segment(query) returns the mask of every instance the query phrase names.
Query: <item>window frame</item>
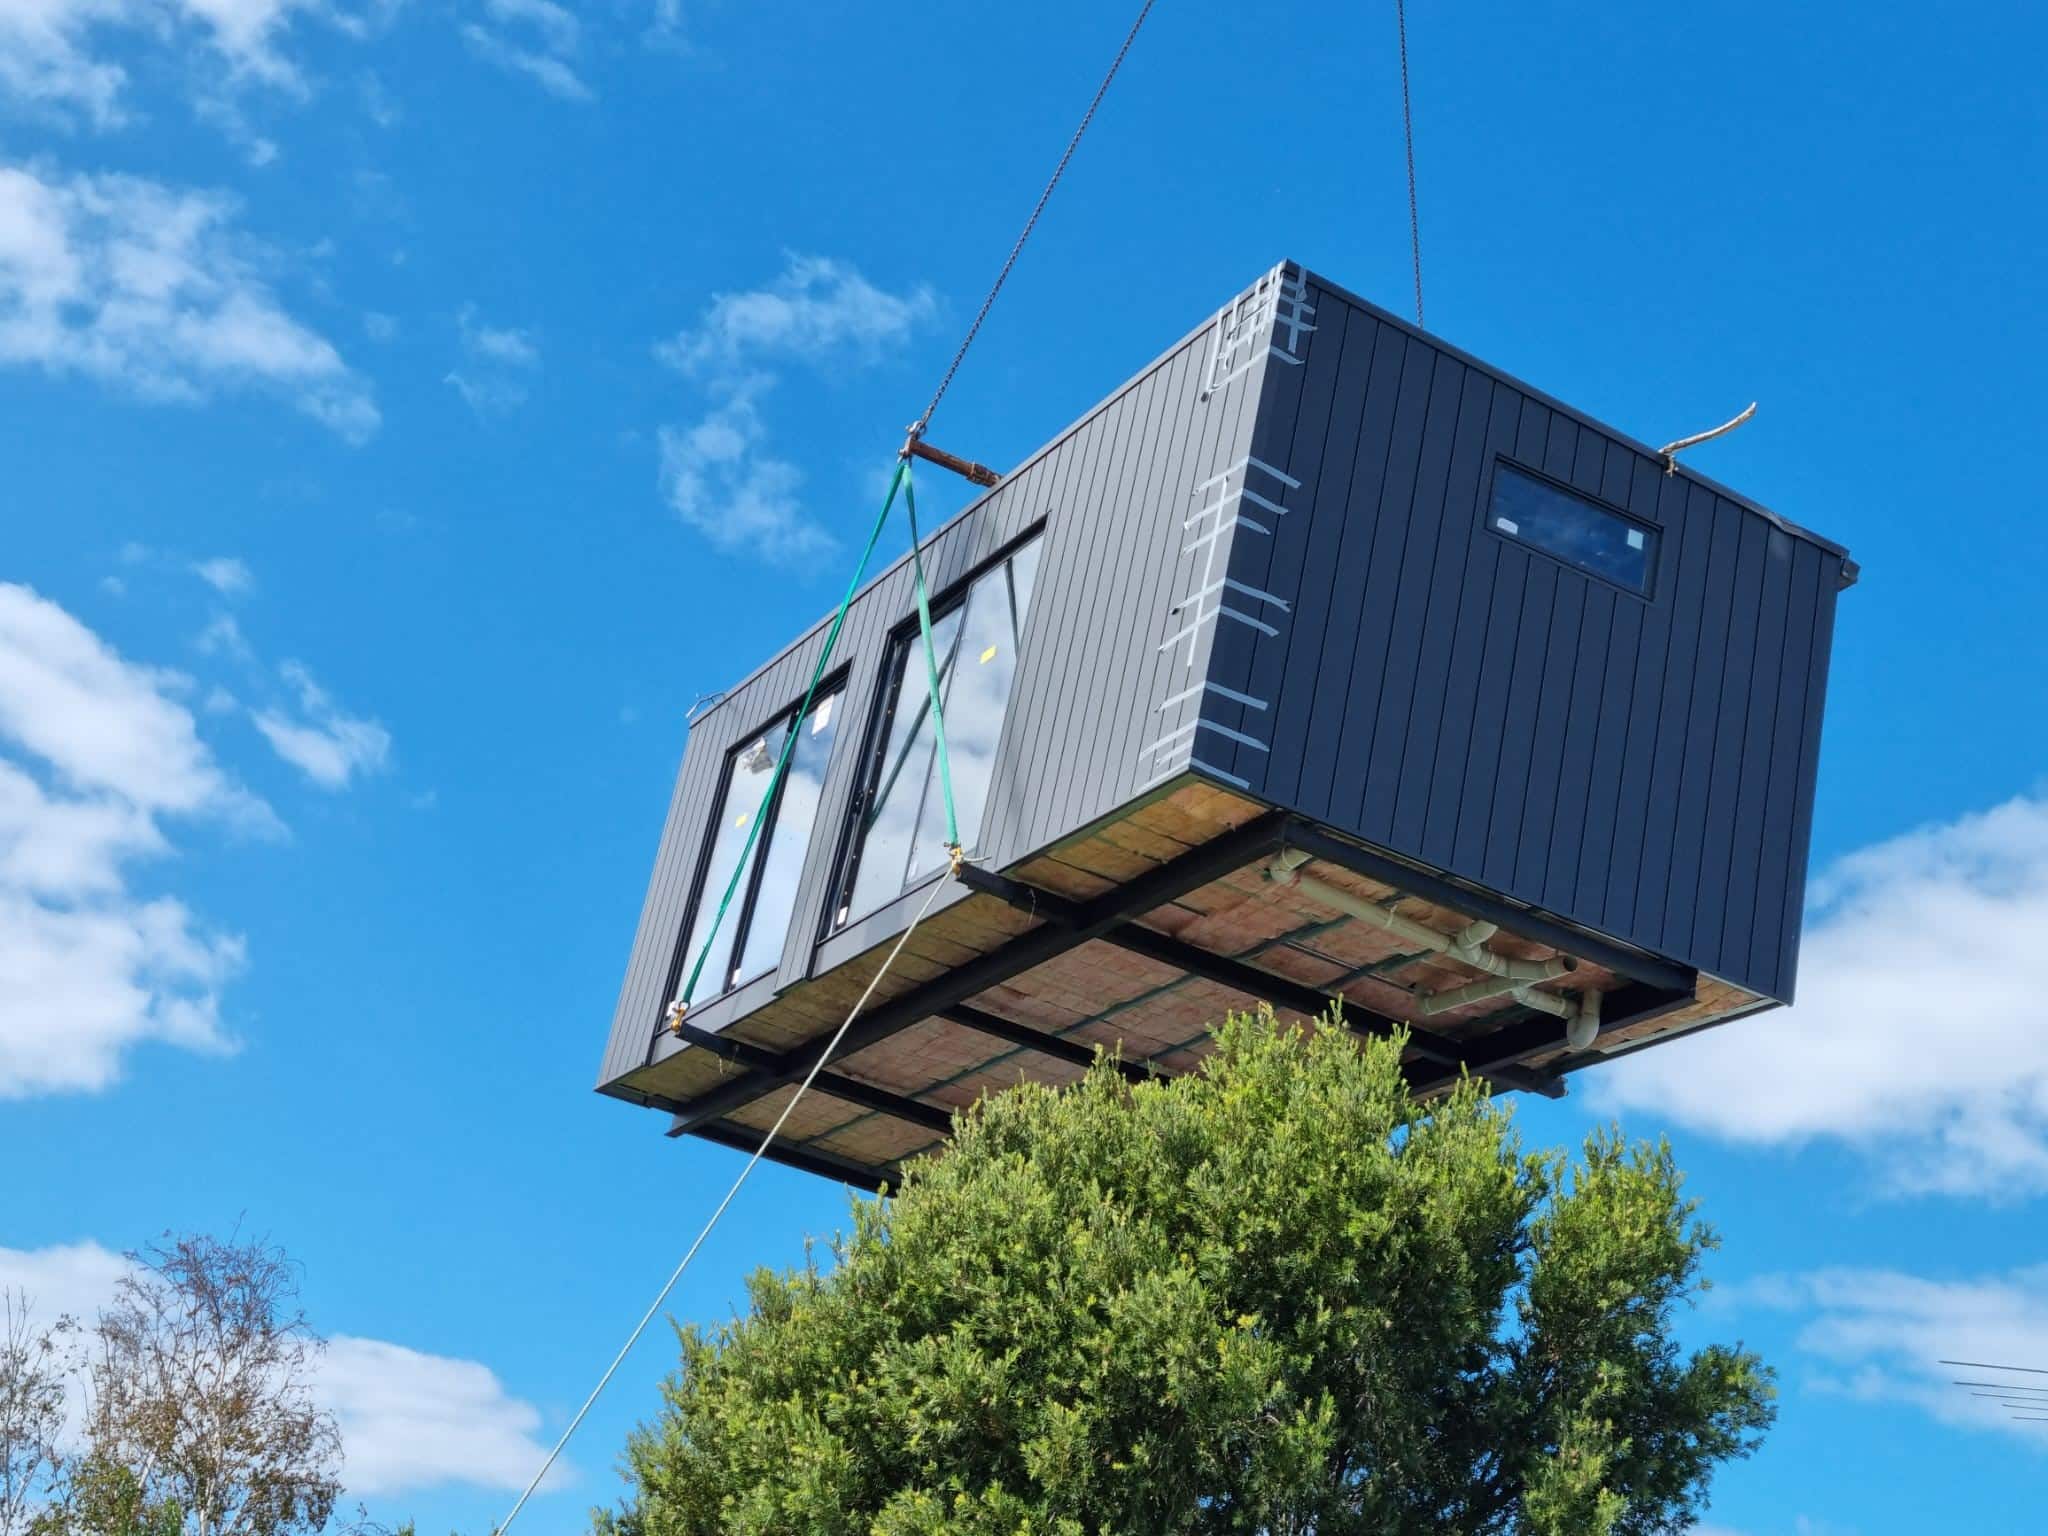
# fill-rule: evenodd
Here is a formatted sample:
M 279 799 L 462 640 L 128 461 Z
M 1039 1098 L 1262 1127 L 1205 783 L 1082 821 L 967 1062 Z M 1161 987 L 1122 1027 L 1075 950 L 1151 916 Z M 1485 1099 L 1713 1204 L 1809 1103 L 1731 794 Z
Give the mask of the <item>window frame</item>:
M 712 806 L 703 825 L 690 899 L 684 910 L 677 938 L 677 957 L 666 992 L 673 999 L 694 961 L 689 942 L 704 901 L 709 894 L 711 864 L 740 752 L 788 720 L 793 730 L 801 726 L 805 701 L 800 697 L 732 741 L 723 754 Z M 693 1010 L 728 996 L 776 971 L 780 962 L 750 976 L 736 976 L 755 917 L 760 886 L 767 867 L 769 849 L 777 832 L 788 780 L 786 771 L 775 785 L 775 791 L 762 815 L 763 828 L 751 854 L 751 865 L 727 915 L 732 924 L 727 975 L 716 988 L 691 1001 Z M 819 684 L 811 700 L 810 714 L 835 698 L 843 709 L 851 667 L 843 664 Z M 839 740 L 837 733 L 827 753 L 825 778 L 829 779 Z M 789 926 L 793 932 L 797 915 L 793 909 Z
M 862 742 L 862 765 L 843 814 L 839 848 L 819 930 L 819 943 L 840 934 L 926 884 L 943 869 L 910 883 L 869 912 L 851 911 L 852 888 L 857 878 L 866 841 L 863 820 L 879 787 L 892 728 L 909 679 L 900 663 L 908 648 L 921 643 L 921 628 L 912 597 L 913 609 L 890 630 L 877 681 L 877 695 Z M 975 584 L 1045 535 L 1047 523 L 1040 519 L 927 602 L 934 630 L 950 614 L 964 608 Z M 1002 732 L 1008 732 L 1010 695 L 1005 697 Z M 1033 599 L 1037 594 L 1042 567 L 1033 579 Z M 1023 666 L 1025 649 L 1020 640 L 1017 666 Z M 843 922 L 839 916 L 842 906 L 848 910 Z
M 1647 604 L 1655 601 L 1664 530 L 1663 526 L 1605 498 L 1501 452 L 1492 461 L 1477 509 L 1482 529 L 1497 540 Z M 1645 551 L 1644 583 L 1638 588 L 1577 563 L 1528 538 L 1502 531 L 1495 524 L 1495 494 L 1502 468 L 1521 475 L 1644 533 L 1649 546 Z

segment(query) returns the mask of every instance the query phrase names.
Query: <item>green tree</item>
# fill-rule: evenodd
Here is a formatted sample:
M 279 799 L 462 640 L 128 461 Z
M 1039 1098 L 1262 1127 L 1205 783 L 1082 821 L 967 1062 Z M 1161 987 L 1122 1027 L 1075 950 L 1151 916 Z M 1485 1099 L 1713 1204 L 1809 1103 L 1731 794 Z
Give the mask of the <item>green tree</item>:
M 134 1471 L 89 1454 L 70 1466 L 59 1500 L 39 1514 L 29 1527 L 30 1536 L 184 1536 L 184 1511 L 173 1501 L 151 1497 Z
M 1595 1133 L 1578 1157 L 1524 1150 L 1507 1111 L 1473 1085 L 1423 1104 L 1406 1089 L 1396 1043 L 1361 1044 L 1337 1028 L 1293 1031 L 1264 1014 L 1228 1020 L 1204 1072 L 1133 1089 L 1103 1067 L 1069 1091 L 1024 1087 L 984 1102 L 963 1119 L 951 1150 L 913 1166 L 893 1201 L 859 1203 L 834 1265 L 752 1277 L 750 1314 L 714 1331 L 682 1330 L 682 1368 L 664 1387 L 664 1410 L 628 1442 L 626 1506 L 595 1518 L 603 1536 L 1001 1533 L 1527 1533 L 1531 1536 L 1645 1536 L 1689 1527 L 1717 1463 L 1749 1453 L 1773 1417 L 1770 1373 L 1753 1354 L 1716 1344 L 1686 1356 L 1673 1340 L 1674 1313 L 1705 1285 L 1699 1266 L 1713 1245 L 1666 1150 Z
M 91 1331 L 92 1348 L 84 1369 L 83 1458 L 45 1519 L 45 1530 L 67 1536 L 312 1536 L 326 1529 L 340 1493 L 341 1447 L 336 1417 L 315 1399 L 314 1380 L 322 1343 L 297 1305 L 298 1270 L 281 1250 L 265 1243 L 192 1235 L 171 1237 L 136 1254 Z

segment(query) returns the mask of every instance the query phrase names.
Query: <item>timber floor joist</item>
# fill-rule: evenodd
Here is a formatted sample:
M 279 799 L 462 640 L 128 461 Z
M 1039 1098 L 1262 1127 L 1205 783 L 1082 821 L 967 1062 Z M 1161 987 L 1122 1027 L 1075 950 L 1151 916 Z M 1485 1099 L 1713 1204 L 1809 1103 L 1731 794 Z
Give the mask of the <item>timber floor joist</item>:
M 1418 1093 L 1438 1092 L 1468 1073 L 1501 1088 L 1560 1094 L 1564 1075 L 1643 1039 L 1765 1006 L 1763 999 L 1343 841 L 1324 829 L 1203 783 L 1187 780 L 1009 871 L 962 870 L 970 893 L 922 924 L 765 1156 L 870 1190 L 897 1181 L 904 1162 L 943 1143 L 954 1113 L 1017 1081 L 1075 1082 L 1103 1050 L 1133 1083 L 1195 1070 L 1208 1050 L 1209 1027 L 1229 1011 L 1264 1003 L 1297 1020 L 1335 1010 L 1361 1036 L 1408 1030 L 1404 1067 Z M 744 1151 L 755 1151 L 888 951 L 884 946 L 792 989 L 720 1033 L 684 1028 L 683 1049 L 660 1051 L 619 1090 L 672 1113 L 671 1135 L 694 1134 Z M 1330 888 L 1448 939 L 1476 923 L 1499 925 L 1484 946 L 1502 959 L 1541 964 L 1559 956 L 1574 969 L 1522 990 L 1440 1006 L 1485 975 L 1451 955 L 1329 906 Z M 1589 1049 L 1570 1049 L 1557 1003 L 1596 991 L 1599 1033 Z M 1325 900 L 1268 876 L 1282 850 L 1312 875 Z

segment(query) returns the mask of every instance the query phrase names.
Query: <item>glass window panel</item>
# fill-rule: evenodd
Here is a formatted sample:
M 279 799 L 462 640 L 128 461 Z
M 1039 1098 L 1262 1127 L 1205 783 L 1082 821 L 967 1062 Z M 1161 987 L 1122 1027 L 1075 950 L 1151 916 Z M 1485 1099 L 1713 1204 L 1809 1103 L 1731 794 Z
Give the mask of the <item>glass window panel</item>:
M 733 754 L 717 822 L 713 847 L 683 958 L 682 980 L 686 983 L 708 936 L 712 941 L 697 982 L 695 1001 L 715 996 L 728 989 L 741 895 L 746 889 L 748 875 L 743 874 L 731 909 L 713 935 L 712 924 L 771 777 L 788 726 L 785 721 Z M 762 851 L 759 838 L 749 856 L 749 870 Z
M 961 642 L 942 695 L 951 781 L 962 844 L 973 847 L 981 824 L 1016 663 L 1024 619 L 1019 603 L 1013 600 L 1014 573 L 1005 568 L 990 573 L 975 584 L 967 598 Z M 944 796 L 936 767 L 905 880 L 906 885 L 944 866 L 947 859 Z M 1028 595 L 1030 570 L 1027 566 L 1019 597 Z
M 963 601 L 934 621 L 933 643 L 940 669 L 940 688 L 957 819 L 962 842 L 972 848 L 979 833 L 1042 543 L 1034 540 L 976 579 Z M 867 914 L 946 862 L 946 825 L 922 645 L 915 636 L 899 649 L 895 681 L 895 712 L 864 826 L 852 884 L 842 918 Z
M 837 695 L 818 700 L 797 737 L 770 826 L 764 830 L 765 849 L 758 886 L 747 917 L 744 944 L 735 975 L 737 982 L 770 971 L 779 961 L 795 905 L 798 882 L 817 816 L 837 720 Z
M 1560 487 L 1501 463 L 1496 468 L 1488 522 L 1495 531 L 1538 549 L 1566 563 L 1647 596 L 1655 557 L 1657 532 Z
M 936 735 L 930 713 L 922 643 L 916 638 L 898 647 L 894 693 L 895 709 L 883 755 L 877 767 L 878 779 L 867 809 L 853 888 L 849 896 L 850 911 L 863 915 L 901 892 L 935 755 Z M 961 610 L 956 608 L 933 621 L 933 647 L 943 669 L 959 635 Z

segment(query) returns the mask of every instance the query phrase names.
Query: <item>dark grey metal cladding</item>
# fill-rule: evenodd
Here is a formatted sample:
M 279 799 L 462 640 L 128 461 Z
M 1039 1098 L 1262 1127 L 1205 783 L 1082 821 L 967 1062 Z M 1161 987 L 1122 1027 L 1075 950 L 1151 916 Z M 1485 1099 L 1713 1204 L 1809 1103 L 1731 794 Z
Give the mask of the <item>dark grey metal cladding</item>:
M 1835 591 L 1849 568 L 1842 550 L 1687 472 L 1668 476 L 1654 453 L 1286 263 L 1266 275 L 941 530 L 926 546 L 929 577 L 941 596 L 1035 526 L 1046 538 L 975 854 L 1001 870 L 1184 773 L 1199 772 L 1414 862 L 1780 1000 L 1791 996 Z M 680 770 L 600 1077 L 608 1084 L 681 1045 L 658 1035 L 730 750 L 799 700 L 825 639 L 822 622 L 697 721 Z M 918 889 L 819 944 L 854 790 L 863 772 L 892 639 L 911 616 L 908 560 L 880 575 L 853 603 L 829 675 L 843 678 L 842 714 L 781 962 L 772 974 L 691 1012 L 701 1029 L 720 1029 L 790 986 L 896 935 L 925 895 Z M 1653 586 L 1647 600 L 1501 537 L 1482 521 L 1496 464 L 1507 458 L 1659 528 Z
M 1236 591 L 1261 593 L 1277 634 L 1238 622 L 1219 625 L 1205 693 L 1202 767 L 1271 801 L 1405 857 L 1784 1001 L 1792 995 L 1828 645 L 1846 560 L 1842 550 L 1684 471 L 1670 476 L 1653 453 L 1306 273 L 1302 299 L 1315 320 L 1296 367 L 1268 365 L 1249 450 L 1264 485 L 1284 488 L 1287 510 L 1267 537 L 1236 536 L 1227 571 Z M 1495 466 L 1502 458 L 1537 470 L 1660 529 L 1652 588 L 1647 600 L 1501 536 L 1484 525 Z
M 645 1064 L 667 1002 L 678 984 L 684 933 L 698 899 L 717 900 L 716 890 L 700 895 L 706 842 L 731 751 L 801 700 L 828 634 L 829 619 L 735 688 L 692 726 L 615 1016 L 600 1082 L 608 1082 Z M 912 576 L 906 559 L 890 567 L 855 599 L 834 649 L 825 686 L 839 685 L 839 721 L 782 959 L 772 977 L 742 988 L 729 1005 L 713 1001 L 715 984 L 699 983 L 697 1002 L 709 1004 L 698 1018 L 710 1028 L 768 1000 L 778 988 L 807 974 L 843 825 L 861 765 L 861 748 L 881 685 L 891 637 L 911 610 Z M 1003 486 L 928 540 L 925 551 L 927 579 L 936 593 L 957 582 L 1029 527 L 1035 513 L 1016 487 Z
M 1181 675 L 1198 682 L 1207 666 L 1209 636 L 1198 627 L 1189 647 L 1170 638 L 1185 625 L 1172 606 L 1208 557 L 1206 545 L 1190 549 L 1193 491 L 1244 451 L 1256 404 L 1256 387 L 1211 388 L 1227 313 L 1204 323 L 926 542 L 927 576 L 937 597 L 1038 524 L 1046 538 L 975 854 L 999 869 L 1117 808 L 1179 768 L 1153 749 L 1199 707 L 1193 697 L 1160 707 Z M 730 751 L 800 699 L 825 639 L 823 622 L 700 717 L 690 733 L 604 1058 L 600 1087 L 681 1046 L 657 1031 L 677 979 L 683 933 L 697 896 L 706 842 Z M 862 590 L 850 610 L 827 677 L 845 677 L 839 725 L 783 957 L 775 973 L 719 1000 L 693 1004 L 693 1021 L 715 1030 L 768 1001 L 775 992 L 900 932 L 924 894 L 919 888 L 819 946 L 838 856 L 885 678 L 891 638 L 912 616 L 912 583 L 907 557 Z

